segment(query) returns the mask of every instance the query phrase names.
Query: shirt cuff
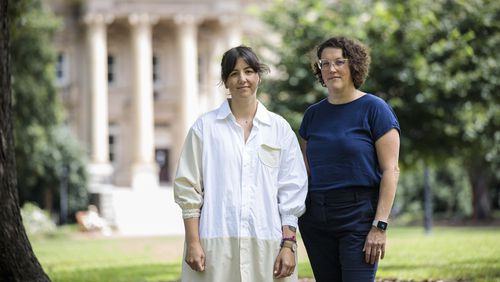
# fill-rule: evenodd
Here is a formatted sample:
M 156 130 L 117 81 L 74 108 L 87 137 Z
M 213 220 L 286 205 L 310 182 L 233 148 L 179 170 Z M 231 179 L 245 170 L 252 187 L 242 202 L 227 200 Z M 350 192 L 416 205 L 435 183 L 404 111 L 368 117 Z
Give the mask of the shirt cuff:
M 194 218 L 199 218 L 201 213 L 200 214 L 200 209 L 186 209 L 182 211 L 183 219 Z
M 297 216 L 293 215 L 282 215 L 281 218 L 282 225 L 288 225 L 297 228 L 298 224 L 298 220 Z

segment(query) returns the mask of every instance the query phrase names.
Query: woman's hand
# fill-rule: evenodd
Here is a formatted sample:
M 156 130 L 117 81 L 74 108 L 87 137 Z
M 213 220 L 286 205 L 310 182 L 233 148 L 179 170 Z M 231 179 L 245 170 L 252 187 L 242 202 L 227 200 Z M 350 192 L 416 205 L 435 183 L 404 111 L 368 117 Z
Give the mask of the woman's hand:
M 202 272 L 205 270 L 205 254 L 200 242 L 193 242 L 195 243 L 188 244 L 187 247 L 186 257 L 185 260 L 188 265 L 195 271 Z
M 383 259 L 385 255 L 386 235 L 385 231 L 380 230 L 376 227 L 372 227 L 367 236 L 363 250 L 365 253 L 365 262 L 372 264 L 376 263 L 379 259 Z
M 282 247 L 276 259 L 274 266 L 274 275 L 276 279 L 287 277 L 293 274 L 296 265 L 295 256 L 291 249 L 290 248 Z

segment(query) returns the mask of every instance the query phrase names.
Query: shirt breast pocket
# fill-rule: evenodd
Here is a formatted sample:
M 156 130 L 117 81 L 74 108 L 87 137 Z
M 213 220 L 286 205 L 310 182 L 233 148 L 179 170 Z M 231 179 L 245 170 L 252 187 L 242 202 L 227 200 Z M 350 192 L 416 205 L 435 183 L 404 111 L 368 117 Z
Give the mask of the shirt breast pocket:
M 259 160 L 265 165 L 269 167 L 275 168 L 279 167 L 280 160 L 281 148 L 278 146 L 267 144 L 261 144 L 258 150 L 258 152 Z

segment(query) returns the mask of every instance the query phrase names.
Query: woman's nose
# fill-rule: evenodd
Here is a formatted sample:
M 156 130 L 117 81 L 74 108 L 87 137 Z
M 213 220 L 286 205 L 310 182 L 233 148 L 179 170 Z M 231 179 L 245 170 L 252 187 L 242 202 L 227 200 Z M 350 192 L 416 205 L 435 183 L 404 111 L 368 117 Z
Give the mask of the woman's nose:
M 243 83 L 245 81 L 245 77 L 244 74 L 240 73 L 238 76 L 238 83 Z
M 329 71 L 332 72 L 336 72 L 337 70 L 337 69 L 333 63 L 329 65 Z

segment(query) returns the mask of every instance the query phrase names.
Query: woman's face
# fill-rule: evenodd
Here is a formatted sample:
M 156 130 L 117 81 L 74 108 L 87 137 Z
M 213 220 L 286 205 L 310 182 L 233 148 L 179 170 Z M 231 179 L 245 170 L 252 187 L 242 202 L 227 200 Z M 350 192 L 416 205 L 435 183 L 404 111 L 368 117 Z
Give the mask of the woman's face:
M 349 67 L 349 61 L 343 57 L 342 49 L 328 47 L 323 50 L 321 54 L 320 62 L 322 66 L 321 69 L 321 74 L 324 82 L 329 91 L 336 92 L 341 92 L 351 87 L 354 87 Z
M 238 58 L 233 70 L 230 73 L 225 83 L 225 86 L 229 91 L 233 99 L 249 97 L 256 94 L 257 89 L 259 81 L 259 74 L 252 69 L 242 58 Z

